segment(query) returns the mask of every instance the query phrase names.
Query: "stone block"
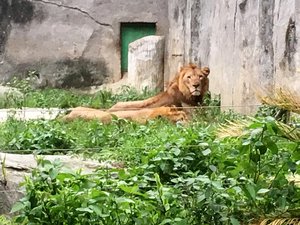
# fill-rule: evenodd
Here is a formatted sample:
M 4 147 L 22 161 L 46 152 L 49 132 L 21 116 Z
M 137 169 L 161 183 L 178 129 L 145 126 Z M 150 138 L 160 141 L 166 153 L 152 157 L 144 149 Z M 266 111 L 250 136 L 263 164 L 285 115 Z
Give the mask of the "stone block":
M 128 63 L 128 82 L 130 86 L 132 86 L 138 90 L 141 91 L 146 88 L 150 90 L 162 90 L 164 85 L 164 37 L 160 36 L 153 36 L 151 35 L 137 40 L 129 44 Z

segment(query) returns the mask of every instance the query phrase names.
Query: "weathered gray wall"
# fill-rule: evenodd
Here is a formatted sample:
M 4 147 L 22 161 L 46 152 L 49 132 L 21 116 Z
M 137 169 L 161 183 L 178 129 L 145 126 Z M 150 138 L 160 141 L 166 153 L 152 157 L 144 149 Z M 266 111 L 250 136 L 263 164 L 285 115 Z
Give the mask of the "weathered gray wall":
M 8 79 L 15 74 L 23 73 L 29 70 L 36 70 L 40 73 L 42 82 L 51 86 L 72 87 L 82 87 L 93 84 L 101 84 L 105 79 L 109 81 L 116 81 L 121 78 L 120 65 L 120 22 L 157 22 L 157 34 L 166 36 L 168 31 L 167 4 L 167 0 L 141 0 L 137 1 L 119 0 L 7 0 L 0 0 L 0 82 Z
M 240 107 L 238 106 L 254 105 L 258 103 L 255 97 L 256 90 L 270 85 L 286 86 L 295 91 L 300 91 L 300 61 L 299 57 L 300 47 L 299 39 L 300 29 L 300 0 L 222 0 L 170 0 L 169 5 L 169 16 L 170 24 L 168 45 L 169 49 L 167 64 L 169 68 L 168 73 L 169 77 L 173 76 L 176 65 L 192 62 L 210 66 L 211 70 L 210 81 L 210 88 L 213 93 L 221 94 L 222 106 L 234 105 L 237 112 L 249 113 L 256 107 Z
M 0 80 L 6 80 L 14 74 L 22 73 L 31 70 L 37 70 L 41 75 L 43 82 L 53 86 L 72 87 L 81 87 L 92 84 L 100 84 L 105 81 L 116 81 L 121 78 L 120 65 L 120 22 L 157 22 L 157 35 L 166 35 L 165 81 L 169 80 L 178 70 L 181 65 L 191 62 L 197 63 L 203 66 L 208 65 L 211 69 L 210 80 L 212 93 L 221 94 L 223 106 L 231 105 L 235 106 L 243 112 L 251 112 L 252 108 L 239 108 L 240 105 L 251 105 L 256 104 L 255 91 L 261 87 L 270 85 L 287 86 L 291 89 L 296 91 L 300 90 L 300 46 L 299 42 L 300 28 L 300 0 L 186 0 L 141 0 L 137 1 L 119 0 L 89 0 L 85 1 L 75 0 L 1 0 L 0 8 Z

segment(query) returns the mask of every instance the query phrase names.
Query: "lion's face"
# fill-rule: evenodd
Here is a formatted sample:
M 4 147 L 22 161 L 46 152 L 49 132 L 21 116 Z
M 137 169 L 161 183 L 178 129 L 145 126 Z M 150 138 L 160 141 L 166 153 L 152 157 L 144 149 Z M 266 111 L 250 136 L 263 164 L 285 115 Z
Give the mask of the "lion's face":
M 181 79 L 179 80 L 180 82 L 179 87 L 180 85 L 180 90 L 184 92 L 184 94 L 188 94 L 191 96 L 199 96 L 204 94 L 208 89 L 209 82 L 208 77 L 210 71 L 208 67 L 201 68 L 197 67 L 194 65 L 190 65 L 182 68 L 180 74 Z

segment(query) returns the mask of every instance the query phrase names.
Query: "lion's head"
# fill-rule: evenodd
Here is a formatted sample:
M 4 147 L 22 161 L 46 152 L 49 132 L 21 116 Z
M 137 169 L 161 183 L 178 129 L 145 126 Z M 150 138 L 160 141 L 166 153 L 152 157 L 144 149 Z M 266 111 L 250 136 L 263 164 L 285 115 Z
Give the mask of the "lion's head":
M 202 96 L 208 91 L 209 85 L 209 81 L 208 76 L 211 70 L 207 67 L 200 68 L 193 64 L 189 65 L 181 68 L 178 78 L 178 87 L 184 96 L 188 98 L 193 97 Z

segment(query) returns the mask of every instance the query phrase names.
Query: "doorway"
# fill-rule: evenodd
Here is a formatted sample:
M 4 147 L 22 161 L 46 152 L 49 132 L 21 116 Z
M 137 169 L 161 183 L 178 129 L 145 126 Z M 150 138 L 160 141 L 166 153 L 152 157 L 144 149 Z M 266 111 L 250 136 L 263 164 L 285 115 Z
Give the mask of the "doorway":
M 121 23 L 121 69 L 122 75 L 128 71 L 128 52 L 129 44 L 134 41 L 143 37 L 156 34 L 156 24 L 154 23 Z

